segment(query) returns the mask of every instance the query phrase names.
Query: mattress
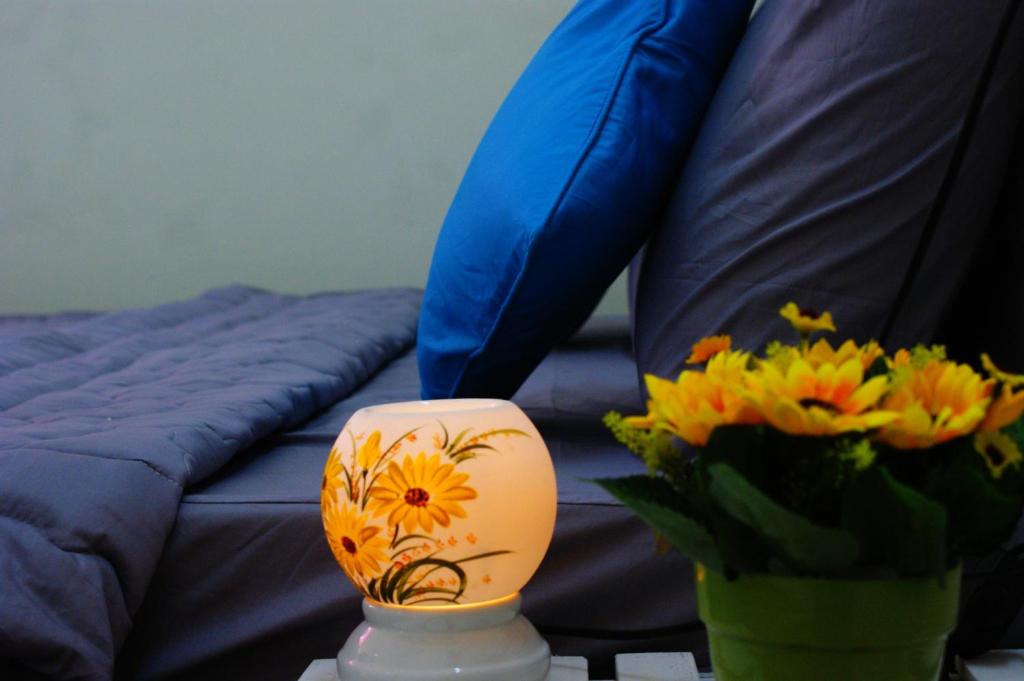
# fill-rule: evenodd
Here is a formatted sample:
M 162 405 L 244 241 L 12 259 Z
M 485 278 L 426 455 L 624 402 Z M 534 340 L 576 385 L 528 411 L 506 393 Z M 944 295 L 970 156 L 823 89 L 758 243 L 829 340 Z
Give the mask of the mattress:
M 186 490 L 175 524 L 117 666 L 118 679 L 296 679 L 313 658 L 333 657 L 360 619 L 360 597 L 335 564 L 322 533 L 319 515 L 319 487 L 324 460 L 336 435 L 354 410 L 370 404 L 418 399 L 419 391 L 414 349 L 390 363 L 352 395 L 303 424 L 259 443 L 202 484 Z M 633 650 L 705 650 L 703 634 L 697 631 L 690 563 L 676 554 L 657 555 L 651 531 L 587 479 L 643 472 L 642 465 L 610 437 L 599 420 L 610 409 L 633 413 L 643 410 L 625 317 L 595 319 L 545 360 L 514 398 L 536 424 L 551 451 L 558 479 L 559 507 L 554 539 L 546 559 L 523 593 L 525 613 L 547 637 L 557 655 L 587 655 L 597 673 L 609 668 L 613 653 Z M 656 630 L 677 625 L 688 633 L 667 636 Z

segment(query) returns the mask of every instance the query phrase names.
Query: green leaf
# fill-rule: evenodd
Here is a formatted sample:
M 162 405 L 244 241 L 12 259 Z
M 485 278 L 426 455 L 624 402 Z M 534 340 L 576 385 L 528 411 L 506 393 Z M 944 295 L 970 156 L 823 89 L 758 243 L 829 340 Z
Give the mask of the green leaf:
M 947 530 L 948 550 L 953 557 L 958 558 L 962 555 L 985 555 L 1009 538 L 1016 526 L 1021 512 L 1021 501 L 1013 495 L 1007 494 L 998 488 L 981 457 L 974 449 L 972 438 L 967 437 L 954 442 L 949 455 L 950 463 L 945 469 L 925 490 L 928 495 L 943 505 L 948 513 L 948 526 Z
M 710 569 L 722 572 L 724 567 L 714 539 L 707 529 L 696 520 L 678 510 L 682 505 L 680 495 L 663 479 L 646 476 L 631 476 L 627 477 L 593 480 L 634 512 L 646 523 L 662 535 L 673 547 L 693 560 L 702 563 Z
M 946 539 L 947 513 L 941 505 L 912 488 L 898 481 L 885 466 L 875 465 L 863 472 L 850 483 L 844 501 L 842 525 L 856 536 L 861 546 L 861 563 L 870 565 L 880 563 L 894 569 L 902 576 L 932 575 L 941 579 L 946 569 Z
M 1021 451 L 1024 451 L 1024 418 L 1020 418 L 1002 430 L 1003 432 L 1013 439 Z
M 613 411 L 605 415 L 603 422 L 615 438 L 630 451 L 642 459 L 650 473 L 662 472 L 671 478 L 684 468 L 686 459 L 680 448 L 676 446 L 672 435 L 659 429 L 648 430 L 637 426 L 629 425 L 621 414 Z
M 1011 465 L 1004 469 L 1003 474 L 996 484 L 999 490 L 1012 498 L 1024 500 L 1024 465 Z M 1002 432 L 1011 438 L 1020 450 L 1024 453 L 1024 417 L 1004 428 Z
M 386 587 L 388 592 L 393 595 L 397 603 L 403 603 L 408 599 L 418 596 L 417 591 L 422 593 L 422 589 L 418 586 L 420 582 L 433 572 L 439 569 L 449 570 L 458 578 L 459 585 L 451 599 L 456 600 L 461 597 L 466 587 L 466 573 L 456 564 L 450 561 L 431 557 L 427 557 L 412 561 L 396 572 Z M 408 582 L 419 569 L 432 564 L 434 568 L 420 574 L 411 586 L 407 586 Z
M 886 375 L 890 371 L 888 363 L 885 357 L 881 356 L 876 359 L 866 371 L 862 380 L 866 382 L 872 378 L 882 375 Z
M 710 479 L 705 462 L 701 461 L 699 465 L 692 465 L 689 470 L 682 491 L 685 496 L 687 513 L 700 520 L 710 531 L 713 535 L 727 575 L 766 572 L 769 568 L 772 551 L 771 547 L 751 528 L 737 520 L 720 507 L 710 493 Z
M 766 463 L 765 440 L 770 431 L 761 426 L 742 425 L 719 426 L 713 430 L 699 459 L 703 467 L 723 463 L 742 473 L 746 478 L 760 484 L 769 473 Z
M 708 512 L 708 524 L 714 536 L 724 568 L 723 573 L 731 578 L 733 575 L 770 572 L 774 550 L 754 529 L 738 520 L 717 505 Z
M 835 574 L 850 566 L 857 557 L 858 547 L 855 538 L 844 530 L 818 526 L 806 518 L 783 507 L 765 494 L 728 464 L 718 463 L 710 466 L 708 470 L 711 477 L 710 492 L 715 501 L 732 517 L 751 528 L 777 550 L 782 561 L 796 569 L 817 574 Z
M 433 542 L 434 538 L 430 536 L 421 534 L 409 534 L 398 538 L 397 535 L 395 540 L 391 543 L 392 548 L 397 547 L 410 540 L 419 540 L 421 539 L 427 542 Z M 406 550 L 401 548 L 396 554 L 399 555 Z
M 464 437 L 473 429 L 467 428 L 458 433 L 455 438 L 447 449 L 448 452 L 455 450 L 459 445 Z
M 457 565 L 464 563 L 496 556 L 514 553 L 509 550 L 496 550 L 484 553 L 483 553 L 452 561 L 452 563 Z
M 477 450 L 484 450 L 497 451 L 494 446 L 483 443 L 472 444 L 464 446 L 449 453 L 449 456 L 454 459 L 464 454 L 476 451 Z
M 386 459 L 392 454 L 395 447 L 409 436 L 422 428 L 420 425 L 419 427 L 413 428 L 404 433 L 392 442 L 387 448 L 382 450 L 382 455 L 374 467 L 375 469 Z
M 495 429 L 481 433 L 475 437 L 479 439 L 502 435 L 513 435 L 526 437 L 530 437 L 529 433 L 518 429 L 510 428 L 501 428 Z

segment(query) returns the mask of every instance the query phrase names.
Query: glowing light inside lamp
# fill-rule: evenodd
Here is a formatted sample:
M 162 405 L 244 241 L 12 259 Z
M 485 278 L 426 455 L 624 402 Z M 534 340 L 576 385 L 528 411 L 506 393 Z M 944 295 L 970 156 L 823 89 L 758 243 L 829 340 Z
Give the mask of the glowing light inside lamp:
M 334 444 L 325 467 L 321 495 L 324 528 L 332 552 L 353 584 L 371 601 L 395 606 L 442 607 L 489 602 L 517 593 L 536 571 L 549 545 L 554 526 L 557 499 L 554 472 L 547 449 L 532 422 L 512 403 L 500 400 L 468 399 L 397 403 L 361 409 L 347 423 Z

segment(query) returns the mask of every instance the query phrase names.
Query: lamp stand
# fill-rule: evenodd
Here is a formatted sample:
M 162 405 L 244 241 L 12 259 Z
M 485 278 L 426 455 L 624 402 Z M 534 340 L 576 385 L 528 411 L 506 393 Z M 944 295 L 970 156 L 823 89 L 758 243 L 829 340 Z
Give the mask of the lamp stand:
M 366 619 L 351 635 L 337 657 L 339 681 L 449 681 L 456 678 L 465 681 L 546 681 L 550 664 L 550 648 L 532 625 L 520 614 L 521 596 L 517 594 L 484 603 L 434 608 L 389 606 L 364 599 L 362 607 Z

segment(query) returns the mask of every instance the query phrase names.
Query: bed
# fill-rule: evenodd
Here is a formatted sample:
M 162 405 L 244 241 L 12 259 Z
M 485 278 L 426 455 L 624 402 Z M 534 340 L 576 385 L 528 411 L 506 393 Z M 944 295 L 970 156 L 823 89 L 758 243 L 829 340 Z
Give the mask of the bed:
M 370 291 L 301 297 L 232 286 L 181 303 L 112 313 L 10 318 L 0 320 L 0 658 L 12 678 L 157 679 L 296 679 L 311 659 L 333 656 L 360 618 L 359 597 L 332 559 L 319 524 L 319 480 L 329 446 L 349 415 L 364 405 L 419 398 L 414 341 L 420 291 Z M 626 318 L 595 318 L 545 360 L 513 398 L 535 422 L 551 450 L 558 476 L 559 506 L 555 537 L 544 564 L 524 592 L 525 610 L 560 654 L 587 654 L 599 671 L 616 651 L 703 648 L 690 587 L 690 565 L 677 555 L 656 555 L 651 532 L 585 478 L 640 472 L 643 467 L 607 435 L 599 419 L 607 410 L 642 410 Z
M 312 658 L 332 656 L 360 618 L 358 596 L 331 558 L 319 523 L 318 482 L 330 444 L 350 414 L 362 405 L 417 399 L 416 335 L 422 291 L 393 289 L 291 297 L 245 287 L 228 287 L 179 303 L 119 312 L 0 317 L 0 679 L 295 679 Z M 765 334 L 791 291 L 814 293 L 822 309 L 849 298 L 847 328 L 869 332 L 907 293 L 911 339 L 928 338 L 942 308 L 955 302 L 972 314 L 936 336 L 953 338 L 958 357 L 983 337 L 974 330 L 998 317 L 1003 331 L 987 349 L 1020 359 L 1019 289 L 997 278 L 1019 272 L 1021 138 L 1019 133 L 1022 26 L 1002 0 L 984 3 L 984 11 L 951 0 L 923 11 L 918 3 L 801 3 L 767 3 L 742 40 L 718 88 L 680 176 L 655 193 L 675 196 L 665 217 L 610 219 L 626 241 L 607 240 L 604 254 L 585 229 L 582 245 L 526 235 L 525 245 L 548 246 L 547 259 L 515 257 L 510 264 L 538 274 L 537 301 L 551 303 L 551 290 L 584 294 L 571 315 L 554 306 L 545 320 L 530 303 L 499 333 L 490 358 L 500 364 L 532 348 L 534 360 L 548 348 L 554 323 L 572 325 L 601 294 L 625 257 L 638 242 L 636 223 L 656 227 L 632 296 L 641 366 L 668 375 L 689 342 L 714 329 Z M 639 472 L 642 467 L 604 431 L 599 419 L 610 408 L 632 413 L 643 409 L 625 318 L 595 318 L 545 359 L 513 398 L 536 423 L 552 452 L 558 477 L 559 507 L 554 542 L 538 573 L 524 591 L 525 611 L 561 655 L 587 655 L 600 676 L 615 651 L 692 650 L 703 664 L 705 644 L 695 615 L 689 563 L 677 555 L 656 555 L 649 530 L 584 478 Z M 509 249 L 479 226 L 501 222 L 465 223 L 483 244 L 452 239 L 445 274 L 481 276 L 454 288 L 482 304 L 471 313 L 455 304 L 455 316 L 472 326 L 496 301 L 487 284 L 519 281 L 518 272 L 493 273 Z M 642 195 L 629 187 L 639 177 L 616 151 L 613 164 L 595 165 L 597 179 L 623 173 L 619 194 L 582 181 L 583 225 L 599 224 Z M 658 117 L 630 125 L 592 126 L 593 110 L 550 127 L 574 170 L 578 153 L 598 146 L 567 141 L 566 131 L 621 130 L 629 150 Z M 564 196 L 541 173 L 484 158 L 482 180 L 492 180 L 495 169 L 526 170 L 521 178 L 543 201 Z M 552 149 L 514 106 L 508 116 L 509 141 L 537 140 L 544 171 Z M 551 216 L 501 180 L 492 195 L 528 217 Z M 594 61 L 576 61 L 585 98 L 557 89 L 605 110 L 604 85 L 593 87 Z M 611 33 L 580 31 L 585 53 L 569 42 L 566 54 L 617 54 L 587 40 Z M 658 142 L 632 159 L 678 161 L 674 146 Z M 558 122 L 546 100 L 526 96 L 541 123 Z M 972 181 L 951 185 L 949 204 L 935 200 L 960 165 Z M 975 273 L 965 279 L 967 257 L 989 235 Z M 539 326 L 543 343 L 522 342 L 523 321 Z M 633 37 L 647 35 L 618 20 L 604 25 Z M 1024 618 L 1018 617 L 1009 645 L 1024 642 Z M 456 327 L 444 319 L 434 327 L 443 341 Z M 973 108 L 980 116 L 970 149 L 967 145 Z M 493 206 L 469 185 L 471 203 Z M 850 87 L 836 89 L 836 72 L 846 73 Z M 878 276 L 864 276 L 862 263 L 875 262 Z M 600 4 L 641 13 L 628 2 Z M 484 245 L 502 257 L 480 257 Z M 980 229 L 994 209 L 991 232 Z M 595 261 L 572 273 L 584 256 Z

